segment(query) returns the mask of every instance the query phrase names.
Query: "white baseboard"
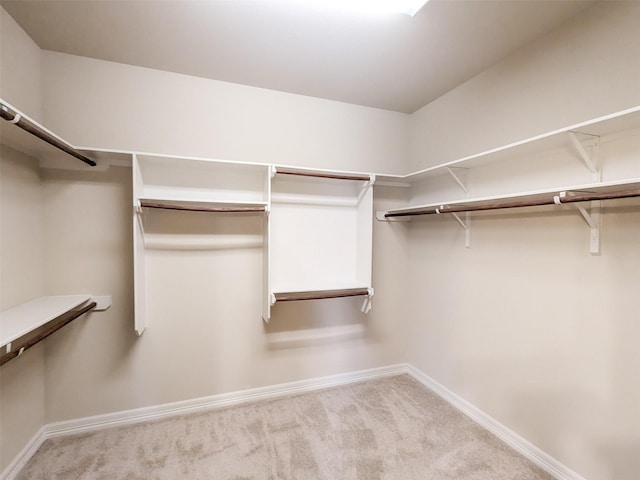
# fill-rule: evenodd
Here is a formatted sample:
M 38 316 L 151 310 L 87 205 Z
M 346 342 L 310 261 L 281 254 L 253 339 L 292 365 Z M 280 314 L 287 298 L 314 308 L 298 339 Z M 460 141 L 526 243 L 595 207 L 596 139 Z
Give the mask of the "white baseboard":
M 559 480 L 585 480 L 584 478 L 514 432 L 476 407 L 460 397 L 410 364 L 406 364 L 406 372 L 436 394 L 453 406 L 499 438 L 510 447 Z
M 20 472 L 31 458 L 38 450 L 46 439 L 45 434 L 45 427 L 41 427 L 37 433 L 36 433 L 22 450 L 0 475 L 0 480 L 14 480 Z
M 102 429 L 128 425 L 180 415 L 205 411 L 257 401 L 310 392 L 332 387 L 403 374 L 408 374 L 456 408 L 491 432 L 511 447 L 559 480 L 585 480 L 585 479 L 457 395 L 409 364 L 395 365 L 269 386 L 210 396 L 189 400 L 141 408 L 48 424 L 41 428 L 20 453 L 0 475 L 0 480 L 13 480 L 46 439 L 94 431 Z
M 45 437 L 50 438 L 98 430 L 104 428 L 108 428 L 133 424 L 151 420 L 156 420 L 173 416 L 199 412 L 251 402 L 309 392 L 336 386 L 406 373 L 406 365 L 389 366 L 311 379 L 256 388 L 148 407 L 106 414 L 49 424 L 45 426 Z

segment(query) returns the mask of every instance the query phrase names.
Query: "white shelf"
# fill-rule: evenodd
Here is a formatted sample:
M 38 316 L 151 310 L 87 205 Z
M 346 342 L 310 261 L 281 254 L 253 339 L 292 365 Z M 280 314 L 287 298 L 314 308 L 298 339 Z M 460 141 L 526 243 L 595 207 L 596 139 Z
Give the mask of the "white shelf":
M 185 201 L 236 204 L 247 204 L 266 203 L 268 199 L 268 191 L 269 167 L 264 165 L 236 163 L 202 159 L 196 159 L 143 155 L 136 155 L 134 162 L 134 196 L 139 199 L 143 198 L 179 202 Z
M 0 347 L 3 347 L 81 305 L 91 299 L 91 295 L 67 295 L 65 296 L 47 296 L 41 297 L 29 302 L 4 311 L 0 313 Z
M 636 107 L 545 133 L 499 147 L 436 165 L 405 175 L 378 175 L 377 180 L 380 184 L 407 182 L 408 184 L 418 182 L 434 176 L 447 175 L 447 168 L 473 168 L 503 161 L 524 157 L 532 156 L 556 149 L 571 147 L 571 141 L 567 133 L 572 132 L 589 144 L 589 136 L 597 136 L 601 137 L 627 131 L 640 129 L 640 106 Z

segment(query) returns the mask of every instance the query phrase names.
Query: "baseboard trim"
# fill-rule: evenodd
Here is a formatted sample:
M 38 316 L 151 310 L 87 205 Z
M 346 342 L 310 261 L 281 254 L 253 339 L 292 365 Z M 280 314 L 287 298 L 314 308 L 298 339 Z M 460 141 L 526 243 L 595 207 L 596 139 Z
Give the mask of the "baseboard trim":
M 129 425 L 181 415 L 206 411 L 269 399 L 304 393 L 386 377 L 404 374 L 408 374 L 460 411 L 494 434 L 513 449 L 527 458 L 558 480 L 585 480 L 584 478 L 485 413 L 410 364 L 398 364 L 389 366 L 286 383 L 203 397 L 194 399 L 53 423 L 43 426 L 11 463 L 0 475 L 0 480 L 14 480 L 25 465 L 47 439 Z
M 582 476 L 567 467 L 548 454 L 479 409 L 410 364 L 405 364 L 406 372 L 430 390 L 499 438 L 510 447 L 559 480 L 586 480 Z
M 0 475 L 0 479 L 5 480 L 14 480 L 27 463 L 42 445 L 46 438 L 45 435 L 45 427 L 41 427 L 38 432 L 34 435 L 22 450 L 5 469 Z
M 100 415 L 67 421 L 52 423 L 45 426 L 45 437 L 50 438 L 94 431 L 101 429 L 122 426 L 187 414 L 205 411 L 268 399 L 309 392 L 322 389 L 406 373 L 405 364 L 383 367 L 280 384 L 215 395 L 189 400 Z

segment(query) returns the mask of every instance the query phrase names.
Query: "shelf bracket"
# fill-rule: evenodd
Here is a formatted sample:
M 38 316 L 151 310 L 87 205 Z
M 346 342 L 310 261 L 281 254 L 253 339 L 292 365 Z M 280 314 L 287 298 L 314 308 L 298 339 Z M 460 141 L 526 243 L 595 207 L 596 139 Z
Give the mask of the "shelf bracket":
M 471 196 L 468 188 L 468 177 L 470 169 L 469 168 L 455 167 L 446 167 L 447 171 L 456 183 L 465 193 L 468 199 Z M 471 242 L 471 213 L 466 211 L 464 222 L 457 213 L 451 213 L 455 219 L 462 227 L 465 231 L 465 248 L 470 248 Z
M 590 253 L 597 256 L 600 252 L 600 238 L 601 216 L 601 203 L 598 199 L 590 202 L 590 206 L 589 210 L 579 203 L 574 203 L 572 204 L 579 212 L 589 228 L 590 234 Z M 562 199 L 574 194 L 570 192 L 563 191 L 553 198 L 556 204 L 563 204 Z
M 465 218 L 463 221 L 457 213 L 450 213 L 465 231 L 465 248 L 470 248 L 470 235 L 471 231 L 470 226 L 470 212 L 465 212 Z
M 460 188 L 469 196 L 469 191 L 467 185 L 467 180 L 469 172 L 469 168 L 453 167 L 446 167 L 447 171 Z
M 600 137 L 595 135 L 581 134 L 582 135 L 587 135 L 593 139 L 591 156 L 587 151 L 576 135 L 576 132 L 569 131 L 568 134 L 572 144 L 582 161 L 591 173 L 594 181 L 601 181 L 601 172 L 599 164 Z
M 361 312 L 365 314 L 366 314 L 371 310 L 372 306 L 372 298 L 374 294 L 374 289 L 370 287 L 368 289 L 368 293 L 365 299 L 361 308 Z

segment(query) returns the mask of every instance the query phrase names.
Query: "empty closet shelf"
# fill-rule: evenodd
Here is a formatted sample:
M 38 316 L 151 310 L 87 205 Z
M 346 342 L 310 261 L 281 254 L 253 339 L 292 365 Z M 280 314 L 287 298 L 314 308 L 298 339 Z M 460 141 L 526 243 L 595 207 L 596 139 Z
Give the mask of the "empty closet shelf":
M 276 302 L 281 301 L 292 301 L 307 300 L 322 299 L 337 298 L 357 296 L 368 296 L 370 292 L 369 288 L 364 287 L 362 288 L 351 288 L 345 289 L 323 290 L 303 291 L 283 292 L 274 292 L 273 297 Z
M 247 213 L 264 212 L 268 209 L 266 203 L 230 203 L 182 200 L 148 199 L 139 199 L 140 207 L 147 208 L 175 210 L 187 211 L 229 213 Z
M 16 128 L 2 128 L 3 144 L 6 136 L 7 144 L 27 153 L 39 152 L 41 149 L 41 145 L 35 145 L 43 142 L 81 161 L 90 166 L 96 166 L 96 162 L 88 157 L 79 150 L 17 109 L 6 102 L 0 99 L 0 117 Z M 21 130 L 29 134 L 25 136 L 16 133 Z
M 0 347 L 4 347 L 35 330 L 82 305 L 90 301 L 91 295 L 69 295 L 67 296 L 47 296 L 41 297 L 29 302 L 4 311 L 0 315 Z

